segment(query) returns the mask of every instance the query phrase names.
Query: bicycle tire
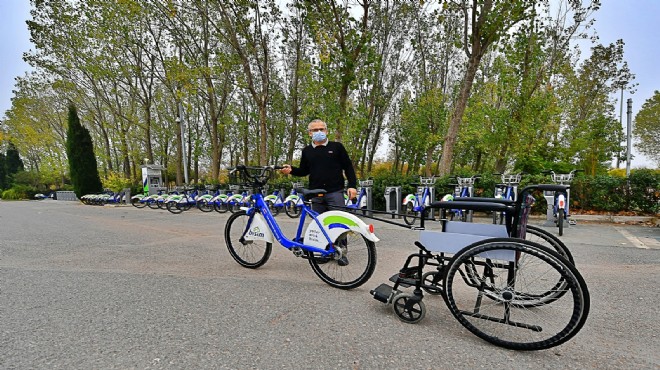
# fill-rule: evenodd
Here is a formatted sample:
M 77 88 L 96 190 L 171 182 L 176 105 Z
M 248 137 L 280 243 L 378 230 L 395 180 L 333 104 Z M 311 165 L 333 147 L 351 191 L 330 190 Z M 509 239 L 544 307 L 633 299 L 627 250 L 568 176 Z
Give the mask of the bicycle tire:
M 291 218 L 296 218 L 300 217 L 301 212 L 300 207 L 297 206 L 295 202 L 289 201 L 285 203 L 285 213 Z
M 559 231 L 559 236 L 563 236 L 564 222 L 564 209 L 559 208 L 557 214 L 557 223 Z
M 146 207 L 146 203 L 145 202 L 141 202 L 141 199 L 135 198 L 136 199 L 131 199 L 131 204 L 135 207 L 139 209 Z
M 158 209 L 159 207 L 158 200 L 148 201 L 147 206 L 151 209 Z
M 444 284 L 447 305 L 454 316 L 469 331 L 488 342 L 505 348 L 519 350 L 538 350 L 550 348 L 566 342 L 576 335 L 583 326 L 588 316 L 590 305 L 589 292 L 583 278 L 573 265 L 553 250 L 535 243 L 520 239 L 494 238 L 481 241 L 465 247 L 454 256 L 447 266 Z M 531 307 L 520 303 L 532 298 L 538 289 L 535 284 L 542 283 L 549 275 L 559 275 L 557 279 L 566 281 L 566 293 L 549 304 L 541 304 Z M 469 268 L 474 269 L 483 268 L 478 284 L 473 284 L 464 271 Z M 516 257 L 513 262 L 505 261 L 496 256 L 496 252 L 508 251 Z M 486 290 L 499 296 L 498 300 L 480 300 Z
M 206 213 L 208 212 L 212 212 L 214 209 L 214 208 L 213 204 L 209 202 L 210 201 L 203 199 L 205 200 L 202 200 L 198 201 L 196 205 L 199 210 Z
M 229 252 L 233 259 L 242 266 L 248 268 L 255 269 L 265 264 L 268 260 L 271 254 L 272 248 L 272 243 L 261 240 L 241 241 L 246 229 L 250 216 L 249 217 L 244 209 L 231 215 L 226 222 L 224 234 L 225 238 L 225 242 Z
M 275 204 L 273 201 L 269 200 L 267 200 L 266 203 L 270 211 L 273 216 L 277 216 L 280 212 L 280 207 L 275 206 Z
M 214 205 L 214 210 L 219 213 L 224 213 L 228 212 L 228 210 L 227 203 L 220 201 L 215 201 L 213 207 Z
M 337 244 L 338 248 L 346 248 L 345 256 L 348 258 L 349 264 L 343 266 L 339 265 L 338 261 L 332 257 L 321 257 L 320 255 L 309 252 L 307 254 L 309 263 L 317 276 L 327 284 L 336 288 L 348 290 L 358 287 L 365 283 L 372 275 L 376 266 L 377 254 L 374 242 L 366 239 L 360 234 L 351 230 L 339 236 Z
M 414 207 L 413 203 L 410 202 L 406 204 L 406 207 L 404 211 L 404 215 L 403 217 L 406 224 L 411 226 L 414 225 L 415 221 L 417 217 L 416 216 L 417 212 L 414 211 Z
M 185 210 L 179 202 L 175 201 L 172 201 L 167 203 L 166 207 L 168 211 L 174 214 L 180 214 Z

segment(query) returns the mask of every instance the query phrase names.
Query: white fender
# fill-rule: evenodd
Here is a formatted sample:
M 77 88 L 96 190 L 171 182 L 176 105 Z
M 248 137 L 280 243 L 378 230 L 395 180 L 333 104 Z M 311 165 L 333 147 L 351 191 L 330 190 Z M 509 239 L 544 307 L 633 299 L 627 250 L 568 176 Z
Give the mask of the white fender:
M 318 220 L 332 241 L 336 241 L 339 236 L 348 230 L 352 230 L 362 234 L 368 240 L 375 242 L 380 241 L 371 230 L 373 229 L 356 216 L 347 212 L 339 211 L 327 211 L 318 216 Z M 326 248 L 327 242 L 317 222 L 313 221 L 308 226 L 304 235 L 304 244 L 320 248 Z
M 404 198 L 403 203 L 403 205 L 407 205 L 405 204 L 412 202 L 414 203 L 415 195 L 413 194 L 409 194 Z
M 255 212 L 251 225 L 245 236 L 245 240 L 262 240 L 270 243 L 274 243 L 274 237 L 263 216 L 261 213 Z
M 300 200 L 300 197 L 297 195 L 290 195 L 285 198 L 285 202 L 292 201 L 296 203 Z
M 558 202 L 557 200 L 558 206 L 558 208 L 563 209 L 565 209 L 565 198 L 563 194 L 560 194 L 558 197 Z

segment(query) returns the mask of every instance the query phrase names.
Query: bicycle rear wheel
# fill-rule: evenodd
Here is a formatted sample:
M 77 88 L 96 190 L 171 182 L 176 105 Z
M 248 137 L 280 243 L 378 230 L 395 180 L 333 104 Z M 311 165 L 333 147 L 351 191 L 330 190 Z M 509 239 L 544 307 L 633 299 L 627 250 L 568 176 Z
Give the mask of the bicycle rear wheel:
M 263 240 L 245 240 L 244 237 L 250 217 L 243 209 L 231 215 L 226 223 L 224 235 L 226 244 L 231 257 L 242 266 L 248 268 L 258 268 L 267 262 L 270 256 L 272 249 L 272 244 Z
M 559 231 L 559 236 L 563 236 L 564 222 L 565 210 L 560 208 L 557 213 L 557 223 Z
M 352 289 L 358 287 L 368 281 L 374 271 L 376 264 L 376 251 L 374 242 L 366 239 L 359 233 L 352 231 L 347 231 L 337 239 L 336 247 L 342 250 L 342 254 L 347 258 L 348 264 L 344 265 L 340 265 L 339 261 L 332 257 L 323 257 L 312 253 L 308 253 L 309 262 L 313 270 L 319 278 L 328 284 L 336 288 L 343 289 Z
M 459 251 L 449 263 L 444 284 L 449 309 L 462 325 L 479 337 L 498 346 L 519 350 L 537 350 L 550 348 L 564 343 L 577 334 L 587 319 L 590 304 L 588 290 L 585 282 L 573 265 L 551 249 L 525 240 L 497 238 L 477 242 Z M 550 302 L 543 301 L 549 284 L 558 281 L 566 281 L 560 289 L 565 291 Z M 492 299 L 483 300 L 484 295 Z

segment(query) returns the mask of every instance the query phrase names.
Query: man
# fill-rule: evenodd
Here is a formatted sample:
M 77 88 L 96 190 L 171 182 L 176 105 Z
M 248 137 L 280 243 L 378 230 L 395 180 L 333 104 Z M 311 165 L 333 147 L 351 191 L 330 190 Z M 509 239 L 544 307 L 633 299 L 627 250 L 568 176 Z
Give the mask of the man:
M 328 192 L 323 197 L 312 199 L 312 210 L 321 213 L 327 211 L 330 206 L 345 206 L 343 194 L 344 175 L 348 181 L 347 194 L 350 200 L 357 197 L 356 184 L 357 180 L 353 166 L 344 146 L 338 142 L 330 141 L 327 137 L 327 126 L 324 121 L 317 119 L 308 123 L 308 132 L 313 142 L 303 149 L 299 168 L 285 164 L 282 173 L 297 176 L 309 176 L 309 189 L 324 189 Z

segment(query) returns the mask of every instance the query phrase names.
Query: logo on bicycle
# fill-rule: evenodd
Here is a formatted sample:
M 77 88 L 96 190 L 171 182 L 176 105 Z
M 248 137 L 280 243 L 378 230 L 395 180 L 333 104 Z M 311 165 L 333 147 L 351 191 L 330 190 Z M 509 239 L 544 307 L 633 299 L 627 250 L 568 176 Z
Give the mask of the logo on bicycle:
M 262 232 L 261 231 L 259 227 L 256 227 L 248 231 L 248 235 L 251 236 L 255 237 L 264 238 L 265 236 L 266 235 Z

